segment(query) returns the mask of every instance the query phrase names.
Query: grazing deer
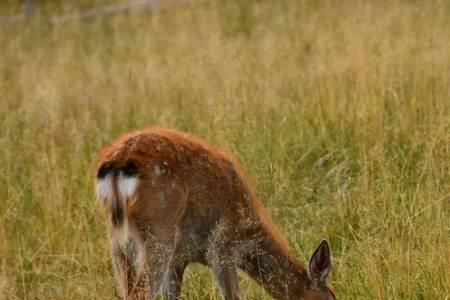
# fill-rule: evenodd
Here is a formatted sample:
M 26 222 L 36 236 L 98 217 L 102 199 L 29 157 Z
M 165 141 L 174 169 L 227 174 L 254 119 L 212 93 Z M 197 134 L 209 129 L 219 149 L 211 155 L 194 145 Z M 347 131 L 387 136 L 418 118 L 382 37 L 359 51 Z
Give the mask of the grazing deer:
M 240 294 L 236 269 L 238 267 L 247 273 L 276 299 L 335 299 L 333 293 L 326 285 L 326 279 L 331 267 L 329 246 L 326 241 L 322 242 L 312 255 L 309 265 L 309 274 L 301 263 L 292 256 L 283 237 L 277 231 L 266 211 L 261 204 L 238 163 L 229 153 L 189 134 L 165 128 L 155 127 L 149 129 L 123 135 L 100 152 L 95 169 L 97 199 L 105 213 L 113 261 L 126 299 L 152 299 L 161 291 L 165 299 L 179 299 L 183 274 L 188 263 L 195 262 L 211 266 L 224 299 L 240 299 Z

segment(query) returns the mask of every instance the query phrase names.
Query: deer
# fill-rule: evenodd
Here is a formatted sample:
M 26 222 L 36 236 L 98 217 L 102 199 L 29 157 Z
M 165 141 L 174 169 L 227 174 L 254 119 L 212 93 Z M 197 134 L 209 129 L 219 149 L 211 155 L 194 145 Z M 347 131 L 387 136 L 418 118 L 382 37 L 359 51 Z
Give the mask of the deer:
M 260 285 L 275 299 L 316 299 L 329 300 L 336 299 L 331 289 L 327 287 L 326 280 L 331 268 L 331 258 L 329 246 L 324 239 L 311 255 L 308 269 L 292 255 L 285 239 L 279 232 L 255 192 L 254 188 L 237 159 L 229 152 L 189 133 L 163 127 L 154 126 L 138 131 L 124 134 L 99 151 L 94 167 L 96 198 L 104 216 L 114 268 L 125 299 L 153 299 L 160 294 L 167 300 L 180 299 L 183 274 L 188 264 L 198 263 L 211 267 L 223 299 L 228 300 L 241 299 L 237 270 L 240 269 Z

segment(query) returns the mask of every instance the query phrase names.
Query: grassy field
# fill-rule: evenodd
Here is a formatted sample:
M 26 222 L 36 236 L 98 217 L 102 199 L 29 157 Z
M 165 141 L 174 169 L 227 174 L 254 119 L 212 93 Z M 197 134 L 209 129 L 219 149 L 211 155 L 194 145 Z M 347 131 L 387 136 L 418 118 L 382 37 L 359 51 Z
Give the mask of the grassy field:
M 138 12 L 98 18 L 88 21 L 73 21 L 57 27 L 36 23 L 0 27 L 0 299 L 114 299 L 117 295 L 104 224 L 95 206 L 91 170 L 96 151 L 120 133 L 157 123 L 189 131 L 226 147 L 236 154 L 250 173 L 262 199 L 298 257 L 305 262 L 321 238 L 330 241 L 333 255 L 333 268 L 329 282 L 339 299 L 450 299 L 450 3 L 446 1 L 243 1 L 200 1 L 174 6 L 159 12 Z M 189 267 L 183 287 L 185 299 L 221 299 L 209 269 L 196 265 Z M 241 287 L 246 299 L 270 299 L 259 287 L 242 273 Z M 3 15 L 14 10 L 7 5 L 1 7 Z

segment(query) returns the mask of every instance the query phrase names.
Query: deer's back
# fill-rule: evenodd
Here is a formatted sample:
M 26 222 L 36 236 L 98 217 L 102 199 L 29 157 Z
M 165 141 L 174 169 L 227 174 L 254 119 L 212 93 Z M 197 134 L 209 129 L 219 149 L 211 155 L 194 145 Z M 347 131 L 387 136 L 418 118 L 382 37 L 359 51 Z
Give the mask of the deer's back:
M 144 218 L 143 213 L 151 214 L 151 210 L 158 211 L 168 208 L 172 213 L 181 209 L 186 213 L 191 213 L 206 222 L 214 222 L 226 216 L 233 219 L 233 214 L 243 210 L 249 212 L 255 209 L 255 198 L 237 161 L 227 152 L 189 134 L 165 128 L 155 127 L 149 129 L 122 136 L 101 151 L 96 170 L 106 163 L 122 170 L 131 164 L 135 166 L 139 182 L 138 187 L 138 192 L 132 205 L 128 205 L 128 213 L 131 217 Z

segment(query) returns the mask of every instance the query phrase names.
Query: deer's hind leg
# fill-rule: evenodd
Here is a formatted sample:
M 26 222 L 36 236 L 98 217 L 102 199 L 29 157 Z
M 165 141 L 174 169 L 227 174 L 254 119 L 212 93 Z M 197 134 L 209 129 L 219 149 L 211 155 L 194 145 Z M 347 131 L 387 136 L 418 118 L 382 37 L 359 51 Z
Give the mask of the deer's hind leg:
M 145 288 L 145 280 L 143 274 L 140 274 L 136 261 L 137 257 L 133 257 L 125 253 L 117 244 L 111 247 L 111 251 L 115 269 L 119 279 L 125 299 L 131 299 L 135 300 L 142 299 L 147 299 L 146 296 L 148 293 Z
M 166 272 L 162 287 L 162 293 L 165 300 L 176 300 L 180 299 L 181 293 L 181 289 L 183 276 L 186 265 L 186 263 L 176 262 L 172 262 Z
M 133 223 L 143 244 L 145 255 L 144 259 L 146 267 L 146 286 L 149 291 L 149 298 L 154 299 L 161 291 L 165 295 L 173 295 L 171 299 L 178 297 L 180 287 L 183 268 L 180 270 L 175 266 L 176 271 L 171 274 L 171 269 L 176 259 L 176 250 L 180 237 L 179 231 L 180 223 L 183 218 L 186 207 L 187 199 L 183 186 L 179 184 L 174 183 L 176 179 L 167 175 L 167 166 L 157 165 L 161 169 L 150 185 L 144 186 L 145 182 L 141 185 L 141 190 L 146 186 L 145 195 L 157 195 L 146 198 L 139 199 L 130 210 L 130 215 L 134 213 Z M 169 290 L 164 285 L 166 280 L 167 274 L 171 275 L 173 284 L 169 285 Z

